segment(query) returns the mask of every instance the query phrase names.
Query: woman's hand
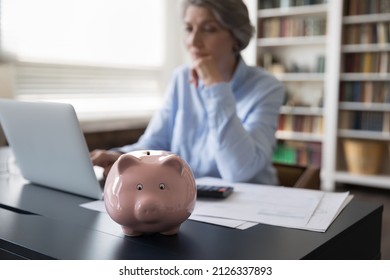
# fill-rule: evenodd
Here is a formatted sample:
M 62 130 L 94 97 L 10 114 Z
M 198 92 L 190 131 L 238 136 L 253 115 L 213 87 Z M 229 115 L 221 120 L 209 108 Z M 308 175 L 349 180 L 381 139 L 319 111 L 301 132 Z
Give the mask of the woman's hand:
M 199 80 L 201 80 L 205 86 L 209 86 L 218 83 L 223 82 L 223 79 L 222 75 L 218 69 L 217 65 L 215 61 L 212 56 L 204 56 L 196 59 L 193 64 L 190 75 L 190 82 L 196 86 L 197 88 L 199 84 Z
M 104 168 L 104 170 L 103 175 L 106 177 L 115 161 L 122 155 L 121 153 L 110 151 L 96 149 L 98 150 L 95 150 L 90 153 L 90 157 L 93 164 Z

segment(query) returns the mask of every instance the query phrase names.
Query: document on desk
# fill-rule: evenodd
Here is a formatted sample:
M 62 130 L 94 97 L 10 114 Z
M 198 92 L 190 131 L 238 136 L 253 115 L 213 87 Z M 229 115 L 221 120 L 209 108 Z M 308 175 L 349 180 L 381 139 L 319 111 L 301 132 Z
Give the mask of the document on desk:
M 211 219 L 219 218 L 221 220 L 210 220 L 209 222 L 216 223 L 227 226 L 229 220 L 235 221 L 238 228 L 244 229 L 258 223 L 323 232 L 327 229 L 338 214 L 346 205 L 351 199 L 348 192 L 342 193 L 329 193 L 321 191 L 281 187 L 242 183 L 236 183 L 232 185 L 235 187 L 234 193 L 226 199 L 222 200 L 198 200 L 194 211 L 190 219 L 207 222 L 209 217 Z M 203 184 L 225 185 L 230 183 L 216 178 L 200 178 L 196 182 Z
M 202 199 L 198 198 L 193 212 L 189 219 L 239 229 L 247 229 L 259 223 L 314 231 L 325 232 L 332 222 L 351 199 L 351 197 L 348 192 L 338 193 L 330 193 L 317 190 L 311 190 L 243 183 L 235 183 L 233 184 L 217 178 L 200 178 L 196 180 L 198 184 L 223 185 L 230 185 L 234 186 L 234 191 L 227 199 Z M 96 211 L 105 212 L 104 203 L 102 200 L 83 204 L 80 206 Z

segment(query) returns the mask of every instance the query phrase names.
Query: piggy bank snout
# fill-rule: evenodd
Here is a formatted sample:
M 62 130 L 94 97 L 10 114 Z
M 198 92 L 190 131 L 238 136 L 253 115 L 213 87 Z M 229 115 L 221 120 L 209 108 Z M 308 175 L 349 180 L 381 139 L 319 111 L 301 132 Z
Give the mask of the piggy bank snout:
M 158 200 L 154 198 L 142 198 L 144 199 L 139 199 L 136 203 L 134 209 L 134 215 L 138 221 L 149 223 L 159 221 L 161 217 L 161 207 L 159 204 Z

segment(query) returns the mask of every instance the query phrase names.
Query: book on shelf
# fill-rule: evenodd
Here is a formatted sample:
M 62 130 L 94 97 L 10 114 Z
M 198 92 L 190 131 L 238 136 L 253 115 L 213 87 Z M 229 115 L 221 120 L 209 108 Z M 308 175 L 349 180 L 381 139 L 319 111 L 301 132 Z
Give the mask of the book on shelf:
M 313 121 L 314 117 L 312 116 L 307 116 L 303 118 L 302 123 L 303 121 L 302 128 L 302 132 L 309 133 L 313 132 Z
M 348 53 L 345 55 L 344 70 L 347 73 L 389 73 L 390 55 L 389 57 L 388 52 L 366 52 L 364 53 Z
M 376 66 L 374 65 L 373 64 L 372 53 L 364 53 L 362 56 L 363 59 L 362 72 L 366 73 L 371 72 L 372 72 L 372 68 Z
M 277 130 L 282 131 L 280 130 L 284 130 L 285 116 L 287 115 L 283 114 L 280 114 L 278 120 L 278 125 Z
M 373 42 L 373 34 L 372 29 L 370 24 L 365 24 L 361 26 L 360 41 L 359 43 L 364 44 L 369 44 Z
M 302 115 L 284 114 L 279 115 L 278 128 L 279 131 L 287 131 L 305 133 L 322 134 L 324 125 L 323 124 L 323 116 Z
M 294 124 L 293 123 L 294 119 L 293 121 L 293 115 L 285 115 L 284 122 L 284 123 L 280 125 L 282 126 L 284 131 L 293 131 Z
M 358 81 L 354 82 L 344 82 L 340 84 L 339 102 L 362 102 L 362 99 L 366 98 L 365 97 L 365 83 Z
M 383 118 L 383 126 L 382 131 L 386 133 L 390 133 L 390 112 L 385 112 Z
M 272 160 L 273 162 L 291 164 L 296 164 L 297 161 L 296 150 L 290 147 L 282 145 L 278 145 L 274 151 L 273 154 Z
M 282 8 L 286 8 L 300 6 L 310 5 L 323 4 L 327 3 L 328 0 L 258 0 L 258 5 L 259 9 L 265 9 Z
M 313 142 L 286 141 L 280 141 L 277 146 L 273 154 L 273 162 L 292 164 L 296 164 L 305 166 L 310 165 L 321 166 L 321 143 Z
M 346 111 L 344 110 L 340 112 L 339 124 L 339 128 L 342 129 L 352 130 L 367 131 L 382 132 L 384 128 L 385 118 L 385 112 L 369 111 Z
M 352 84 L 352 91 L 351 93 L 352 97 L 352 101 L 355 102 L 361 102 L 362 98 L 361 99 L 362 94 L 361 89 L 362 91 L 362 83 L 358 82 Z
M 384 101 L 382 102 L 389 103 L 390 103 L 390 81 L 389 81 L 385 83 L 383 83 L 383 86 L 381 91 L 380 91 Z
M 312 17 L 298 18 L 294 17 L 270 18 L 263 19 L 260 24 L 261 26 L 259 30 L 259 38 L 278 38 L 295 37 L 299 37 L 318 36 L 326 34 L 326 18 L 322 17 Z
M 374 131 L 378 131 L 378 132 L 382 131 L 383 127 L 383 119 L 384 113 L 382 112 L 375 112 L 365 111 L 367 112 L 362 112 L 361 121 L 361 130 Z
M 305 116 L 300 115 L 297 115 L 293 116 L 293 131 L 298 132 L 303 132 L 303 124 Z
M 390 43 L 389 33 L 390 31 L 390 22 L 379 22 L 377 23 L 355 24 L 345 25 L 343 28 L 343 44 L 383 44 L 381 45 Z
M 349 0 L 345 1 L 345 14 L 350 16 L 355 15 L 369 14 L 386 13 L 390 12 L 390 0 L 371 0 L 367 1 L 361 0 Z
M 324 73 L 325 71 L 325 64 L 326 62 L 325 57 L 324 55 L 320 55 L 317 57 L 316 72 L 319 73 Z
M 342 111 L 339 112 L 338 125 L 339 129 L 350 129 L 351 118 L 351 114 L 347 111 L 342 110 Z
M 339 102 L 352 102 L 375 103 L 390 103 L 390 81 L 354 81 L 350 82 L 342 82 L 340 86 L 340 91 Z
M 363 87 L 363 92 L 361 92 L 362 98 L 361 97 L 362 102 L 367 103 L 372 103 L 373 99 L 374 91 L 373 89 L 374 87 L 372 82 L 365 82 L 363 83 L 364 89 Z
M 322 135 L 324 131 L 324 118 L 322 117 L 317 117 L 317 116 L 313 118 L 313 124 L 312 133 L 313 133 L 317 134 Z
M 386 22 L 379 22 L 376 27 L 377 33 L 377 43 L 382 44 L 390 43 L 390 22 L 384 23 Z
M 389 73 L 390 71 L 389 72 L 390 65 L 389 54 L 388 52 L 384 52 L 382 53 L 381 54 L 381 59 L 379 69 L 379 73 Z
M 343 38 L 342 36 L 343 44 L 358 44 L 361 32 L 360 34 L 359 26 L 355 25 L 347 25 L 343 27 L 343 36 L 344 34 Z

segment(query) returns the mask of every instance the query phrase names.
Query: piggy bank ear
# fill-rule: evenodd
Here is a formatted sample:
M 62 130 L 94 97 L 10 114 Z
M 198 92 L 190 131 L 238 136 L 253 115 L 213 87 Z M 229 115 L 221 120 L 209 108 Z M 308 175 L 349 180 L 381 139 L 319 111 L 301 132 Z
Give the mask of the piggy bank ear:
M 121 156 L 120 156 L 117 163 L 119 174 L 121 174 L 131 166 L 137 165 L 140 164 L 140 160 L 136 157 L 133 156 L 129 154 L 125 154 Z
M 180 159 L 175 156 L 169 156 L 161 163 L 162 165 L 171 167 L 175 169 L 181 176 L 184 168 L 183 163 Z

